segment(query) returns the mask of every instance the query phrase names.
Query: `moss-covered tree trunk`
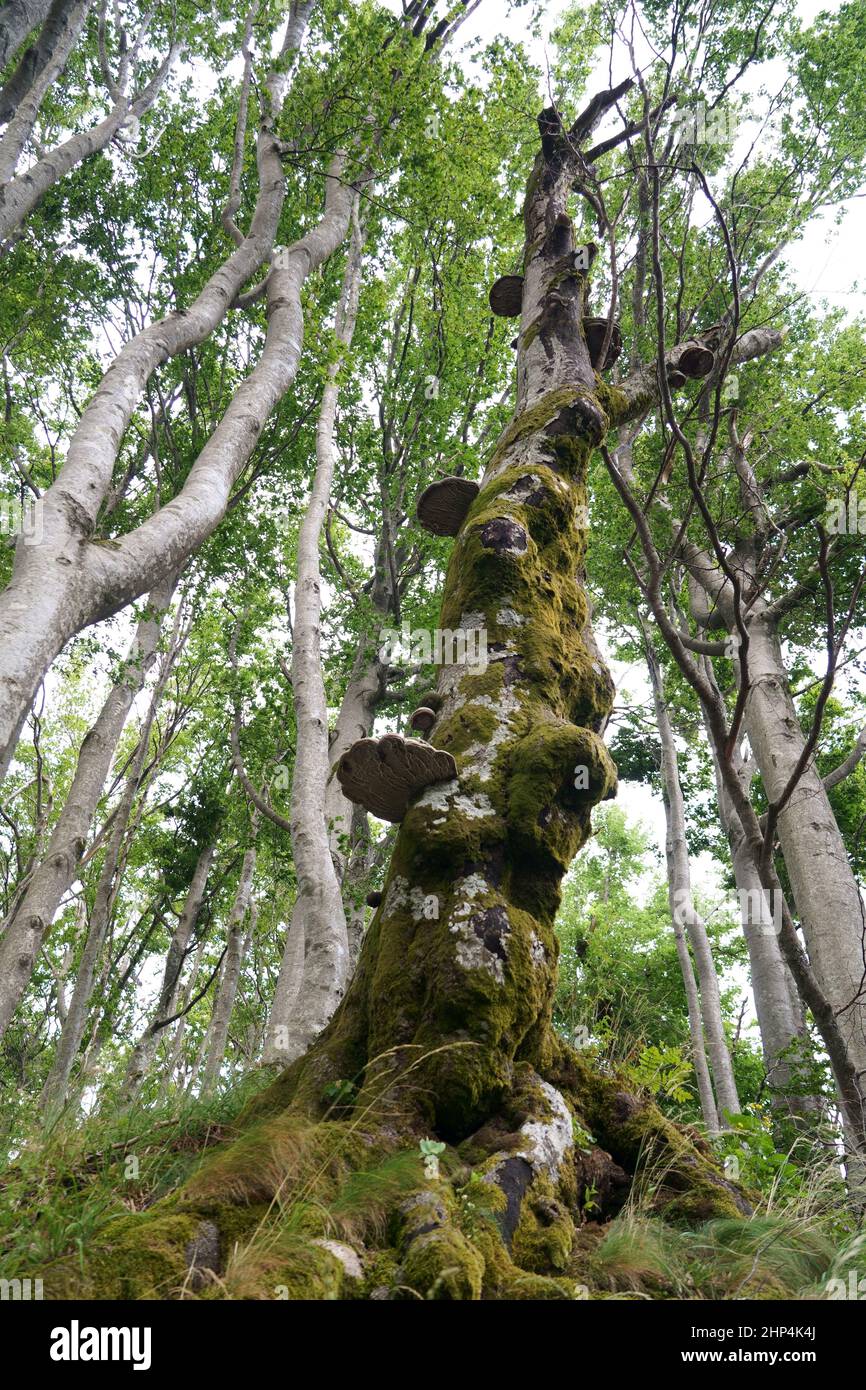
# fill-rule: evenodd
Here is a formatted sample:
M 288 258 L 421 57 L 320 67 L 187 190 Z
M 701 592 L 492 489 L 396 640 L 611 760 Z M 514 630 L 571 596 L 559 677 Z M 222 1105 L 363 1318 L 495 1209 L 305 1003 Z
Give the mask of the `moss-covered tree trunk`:
M 574 1295 L 576 1226 L 589 1189 L 600 1214 L 616 1208 L 642 1158 L 659 1158 L 658 1200 L 669 1213 L 699 1217 L 748 1209 L 697 1144 L 564 1046 L 551 1027 L 557 952 L 554 925 L 563 874 L 589 834 L 592 808 L 615 791 L 616 771 L 600 737 L 614 689 L 593 641 L 583 583 L 587 462 L 625 400 L 594 373 L 582 328 L 587 274 L 575 266 L 574 232 L 567 204 L 577 167 L 573 151 L 621 90 L 593 103 L 569 134 L 548 111 L 525 203 L 525 277 L 517 363 L 517 403 L 451 554 L 440 621 L 443 629 L 486 628 L 489 666 L 454 665 L 441 669 L 433 744 L 454 754 L 459 775 L 420 794 L 401 824 L 380 908 L 368 931 L 353 983 L 325 1033 L 248 1111 L 239 1138 L 209 1161 L 186 1188 L 146 1217 L 123 1220 L 89 1267 L 87 1288 L 117 1297 L 178 1288 L 216 1261 L 224 1269 L 237 1234 L 301 1193 L 338 1194 L 341 1172 L 429 1136 L 450 1146 L 442 1179 L 418 1169 L 416 1189 L 394 1205 L 381 1253 L 357 1280 L 348 1257 L 309 1217 L 310 1244 L 303 1259 L 286 1245 L 282 1282 L 271 1247 L 258 1297 L 282 1283 L 295 1297 L 375 1288 L 429 1297 Z M 483 1190 L 496 1219 L 467 1222 L 462 1192 Z

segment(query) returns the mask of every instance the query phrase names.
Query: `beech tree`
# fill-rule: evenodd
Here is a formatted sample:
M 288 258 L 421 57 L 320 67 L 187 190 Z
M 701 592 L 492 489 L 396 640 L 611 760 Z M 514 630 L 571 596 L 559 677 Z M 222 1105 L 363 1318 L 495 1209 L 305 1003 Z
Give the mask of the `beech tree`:
M 865 571 L 850 517 L 862 467 L 862 328 L 800 304 L 786 254 L 807 227 L 862 187 L 866 149 L 860 10 L 846 6 L 804 28 L 784 6 L 654 1 L 563 15 L 545 74 L 506 36 L 456 52 L 477 3 L 341 6 L 293 1 L 210 18 L 184 6 L 128 7 L 9 7 L 6 87 L 28 86 L 7 121 L 5 269 L 21 278 L 4 307 L 8 486 L 21 520 L 0 612 L 0 747 L 3 753 L 0 1062 L 22 1085 L 6 1125 L 14 1167 L 37 1128 L 62 1142 L 78 1122 L 119 1115 L 148 1152 L 160 1126 L 191 1116 L 195 1165 L 112 1205 L 82 1249 L 46 1246 L 46 1296 L 120 1299 L 178 1297 L 572 1298 L 607 1286 L 592 1253 L 627 1204 L 663 1229 L 747 1227 L 764 1198 L 760 1160 L 785 1184 L 822 1149 L 828 1185 L 856 1222 L 866 1148 L 860 814 L 864 770 L 858 646 Z M 666 871 L 636 900 L 650 840 L 610 809 L 620 778 L 648 777 L 662 796 Z M 741 895 L 738 915 L 708 911 L 696 850 L 708 847 Z M 622 708 L 605 655 L 640 664 L 643 699 Z M 744 105 L 774 58 L 785 85 L 754 115 Z M 84 75 L 100 74 L 111 112 L 72 99 Z M 62 357 L 47 326 L 67 305 L 69 352 Z M 39 276 L 44 249 L 56 248 L 61 274 Z M 843 497 L 847 529 L 828 520 Z

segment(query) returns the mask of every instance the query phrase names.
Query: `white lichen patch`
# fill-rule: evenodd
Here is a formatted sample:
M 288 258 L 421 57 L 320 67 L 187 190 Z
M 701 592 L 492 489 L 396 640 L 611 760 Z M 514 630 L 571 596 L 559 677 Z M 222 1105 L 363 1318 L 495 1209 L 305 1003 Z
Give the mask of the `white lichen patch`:
M 364 1274 L 360 1259 L 356 1251 L 344 1243 L 324 1238 L 316 1238 L 311 1243 L 325 1250 L 337 1259 L 342 1265 L 347 1276 L 354 1279 L 362 1279 Z
M 466 970 L 481 969 L 492 975 L 498 984 L 504 983 L 505 978 L 503 961 L 500 957 L 489 951 L 468 920 L 460 920 L 453 923 L 449 930 L 458 937 L 456 948 L 456 957 L 459 965 Z
M 409 883 L 407 878 L 397 875 L 387 889 L 382 911 L 386 917 L 405 910 L 408 905 L 409 899 L 408 895 Z
M 526 617 L 508 606 L 504 606 L 497 612 L 496 619 L 497 623 L 506 627 L 518 627 L 526 623 Z
M 504 983 L 504 961 L 486 947 L 482 938 L 476 932 L 472 923 L 472 917 L 476 910 L 475 900 L 490 889 L 487 881 L 480 874 L 471 874 L 455 882 L 455 895 L 457 902 L 451 913 L 452 921 L 449 929 L 452 935 L 457 936 L 456 953 L 458 964 L 465 969 L 483 969 L 499 983 Z M 502 939 L 503 949 L 507 950 L 507 941 Z
M 546 959 L 546 950 L 541 940 L 533 929 L 530 935 L 530 954 L 532 962 L 537 965 L 543 964 Z
M 458 784 L 456 779 L 449 782 L 431 785 L 416 802 L 416 806 L 447 813 L 453 809 L 471 819 L 478 819 L 493 816 L 495 812 L 492 803 L 484 793 L 464 794 L 458 791 Z
M 524 1138 L 524 1145 L 518 1153 L 525 1158 L 536 1173 L 545 1173 L 556 1180 L 565 1158 L 574 1145 L 574 1140 L 571 1115 L 561 1094 L 550 1084 L 539 1079 L 538 1084 L 550 1106 L 551 1118 L 543 1120 L 539 1119 L 526 1121 L 519 1131 Z

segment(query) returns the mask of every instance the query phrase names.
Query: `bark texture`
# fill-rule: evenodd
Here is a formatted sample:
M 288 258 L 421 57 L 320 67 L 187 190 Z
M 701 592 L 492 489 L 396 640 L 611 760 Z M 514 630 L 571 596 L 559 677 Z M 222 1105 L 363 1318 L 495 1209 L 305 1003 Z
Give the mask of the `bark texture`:
M 336 460 L 335 422 L 339 391 L 339 358 L 329 366 L 316 428 L 316 466 L 311 495 L 299 532 L 291 672 L 297 731 L 291 805 L 291 841 L 298 886 L 291 927 L 304 942 L 304 973 L 290 1016 L 279 1017 L 272 1011 L 266 1060 L 291 1061 L 302 1054 L 327 1023 L 344 993 L 349 967 L 348 937 L 340 881 L 331 853 L 325 801 L 331 765 L 326 698 L 321 649 L 321 577 L 319 554 L 323 526 L 330 499 Z M 357 314 L 361 272 L 362 234 L 354 204 L 353 231 L 334 329 L 336 342 L 344 349 L 351 343 Z M 280 1026 L 287 1028 L 285 1051 L 276 1046 L 283 1037 Z M 282 1004 L 284 993 L 278 989 L 277 1000 Z
M 646 651 L 662 753 L 663 798 L 666 822 L 666 853 L 669 900 L 675 929 L 680 928 L 677 943 L 687 994 L 693 977 L 687 948 L 683 959 L 680 943 L 683 927 L 687 933 L 699 981 L 701 1028 L 708 1052 L 717 1105 L 704 1111 L 705 1122 L 712 1124 L 714 1109 L 716 1128 L 721 1115 L 739 1113 L 741 1109 L 722 1019 L 718 978 L 705 924 L 695 905 L 692 891 L 689 852 L 686 837 L 685 810 L 673 731 L 665 701 L 662 673 L 645 631 Z M 699 1090 L 703 1080 L 698 1072 Z
M 572 224 L 565 205 L 575 170 L 573 154 L 623 88 L 594 101 L 569 134 L 547 111 L 526 201 L 526 270 L 515 414 L 494 452 L 450 559 L 440 625 L 488 628 L 488 669 L 447 666 L 439 676 L 442 704 L 431 742 L 455 756 L 457 777 L 420 793 L 401 823 L 380 907 L 366 935 L 357 971 L 337 1012 L 320 1038 L 246 1111 L 238 1140 L 213 1157 L 167 1208 L 117 1222 L 84 1271 L 59 1268 L 45 1284 L 53 1298 L 74 1287 L 140 1296 L 158 1280 L 175 1286 L 188 1275 L 204 1220 L 216 1228 L 214 1263 L 222 1261 L 236 1232 L 259 1222 L 262 1205 L 303 1187 L 311 1172 L 348 1173 L 435 1134 L 485 1195 L 493 1220 L 466 1225 L 455 1184 L 428 1161 L 408 1196 L 393 1199 L 387 1252 L 357 1292 L 397 1298 L 574 1297 L 580 1262 L 574 1221 L 590 1184 L 605 1188 L 600 1208 L 612 1210 L 649 1152 L 662 1163 L 656 1205 L 683 1220 L 746 1211 L 749 1206 L 696 1145 L 650 1105 L 626 1094 L 616 1077 L 595 1073 L 554 1035 L 551 1022 L 557 948 L 554 927 L 562 874 L 590 832 L 591 808 L 615 790 L 616 774 L 599 733 L 612 703 L 612 683 L 587 635 L 588 604 L 580 582 L 587 461 L 608 427 L 611 393 L 593 373 L 581 328 L 586 276 L 574 269 Z M 314 1239 L 283 1258 L 288 1297 L 339 1297 L 351 1287 L 350 1262 Z M 588 1156 L 575 1146 L 576 1124 L 595 1136 Z M 262 1279 L 273 1281 L 274 1259 Z
M 46 930 L 50 927 L 63 897 L 73 883 L 95 813 L 129 712 L 156 654 L 162 618 L 170 602 L 176 582 L 172 575 L 153 592 L 145 613 L 137 627 L 121 678 L 111 689 L 96 720 L 82 743 L 72 784 L 42 860 L 33 873 L 0 938 L 0 1037 L 6 1031 L 28 983 Z

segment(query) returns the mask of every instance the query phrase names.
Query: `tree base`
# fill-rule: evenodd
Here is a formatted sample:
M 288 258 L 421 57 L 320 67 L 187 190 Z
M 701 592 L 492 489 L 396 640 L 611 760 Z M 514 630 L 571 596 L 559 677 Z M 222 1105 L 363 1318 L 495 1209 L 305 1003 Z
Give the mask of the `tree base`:
M 382 1090 L 377 1101 L 332 1107 L 322 1118 L 297 1098 L 304 1066 L 296 1064 L 242 1114 L 234 1138 L 208 1153 L 194 1178 L 148 1211 L 120 1218 L 107 1227 L 79 1260 L 62 1260 L 45 1272 L 46 1299 L 335 1299 L 525 1299 L 605 1296 L 593 1279 L 593 1250 L 606 1224 L 630 1201 L 667 1223 L 689 1225 L 752 1213 L 745 1195 L 721 1175 L 702 1136 L 668 1121 L 654 1104 L 627 1093 L 621 1083 L 557 1041 L 547 1080 L 526 1063 L 515 1063 L 511 1087 L 483 1126 L 431 1159 L 420 1152 L 424 1112 L 405 1109 L 406 1088 Z

